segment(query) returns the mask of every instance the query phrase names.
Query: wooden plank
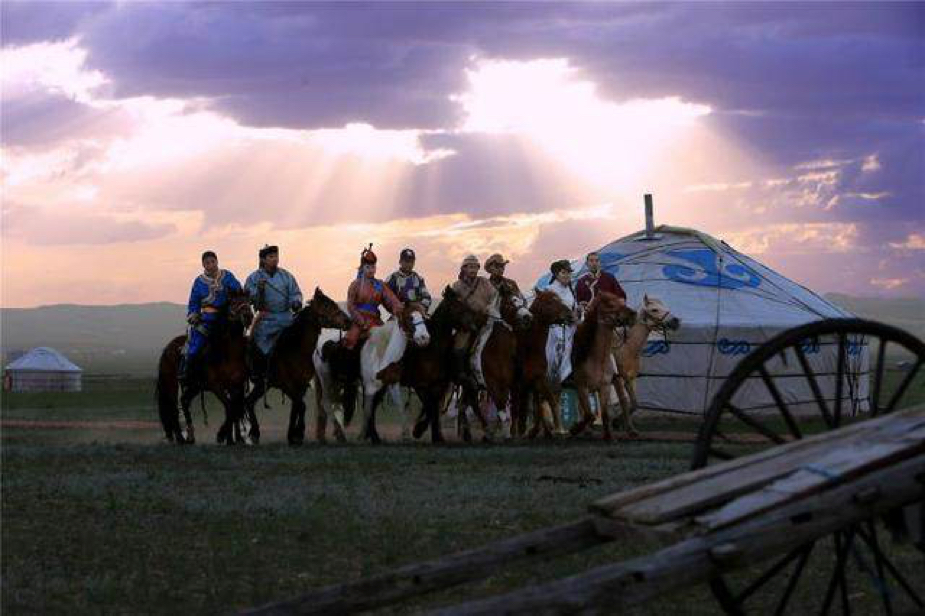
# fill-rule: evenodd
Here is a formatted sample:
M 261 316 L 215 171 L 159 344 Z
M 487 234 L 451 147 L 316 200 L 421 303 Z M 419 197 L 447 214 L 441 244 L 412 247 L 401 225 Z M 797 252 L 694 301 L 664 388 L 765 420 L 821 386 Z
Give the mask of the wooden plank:
M 445 589 L 458 584 L 488 578 L 502 566 L 523 560 L 557 556 L 583 550 L 612 540 L 609 536 L 599 534 L 592 518 L 586 518 L 569 524 L 541 530 L 427 562 L 410 565 L 363 580 L 318 589 L 301 596 L 249 610 L 246 614 L 343 614 L 382 607 L 406 599 Z
M 847 426 L 836 431 L 830 431 L 764 450 L 755 454 L 682 474 L 626 491 L 604 497 L 591 504 L 589 508 L 592 513 L 608 515 L 630 503 L 675 490 L 719 475 L 723 475 L 773 459 L 790 457 L 795 453 L 828 441 L 846 439 L 908 415 L 924 412 L 925 404 L 916 408 L 874 418 Z
M 708 508 L 715 507 L 761 487 L 791 472 L 794 468 L 811 463 L 819 457 L 826 447 L 845 447 L 852 443 L 863 440 L 888 438 L 891 434 L 900 434 L 916 426 L 921 420 L 918 411 L 911 415 L 907 413 L 862 422 L 845 429 L 848 433 L 840 438 L 832 438 L 815 441 L 808 447 L 789 450 L 789 455 L 762 458 L 753 464 L 727 468 L 725 473 L 717 474 L 666 492 L 659 493 L 627 504 L 617 510 L 608 512 L 609 516 L 626 518 L 638 524 L 659 524 L 677 520 L 682 517 L 700 513 Z M 783 449 L 789 446 L 784 445 L 774 449 Z M 826 434 L 840 434 L 841 430 Z
M 858 442 L 851 446 L 828 452 L 810 465 L 799 467 L 790 474 L 763 487 L 759 491 L 747 494 L 726 504 L 720 508 L 697 517 L 694 521 L 700 532 L 710 532 L 743 521 L 800 498 L 809 498 L 821 490 L 846 481 L 877 468 L 893 464 L 913 456 L 925 454 L 925 420 L 921 420 L 918 428 L 897 438 L 881 441 Z
M 879 469 L 853 482 L 834 489 L 817 498 L 803 500 L 778 509 L 768 515 L 704 536 L 694 537 L 648 556 L 597 568 L 581 574 L 497 596 L 448 607 L 432 612 L 444 616 L 483 614 L 581 614 L 614 613 L 681 588 L 705 581 L 716 575 L 754 564 L 776 554 L 783 554 L 809 542 L 896 507 L 925 499 L 925 456 L 920 455 L 893 466 Z M 881 486 L 880 497 L 873 502 L 857 499 L 855 495 Z

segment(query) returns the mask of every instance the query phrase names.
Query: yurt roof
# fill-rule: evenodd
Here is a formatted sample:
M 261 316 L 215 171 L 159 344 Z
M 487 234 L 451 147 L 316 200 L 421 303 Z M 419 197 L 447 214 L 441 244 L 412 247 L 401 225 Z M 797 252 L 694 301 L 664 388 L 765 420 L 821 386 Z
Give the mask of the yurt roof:
M 639 306 L 645 294 L 661 299 L 673 313 L 681 318 L 686 327 L 715 325 L 751 327 L 758 326 L 788 327 L 818 319 L 853 316 L 849 312 L 708 234 L 692 229 L 663 225 L 655 228 L 652 238 L 641 231 L 616 240 L 599 249 L 603 269 L 614 275 L 626 291 L 630 306 Z M 583 258 L 573 262 L 573 281 L 587 271 Z M 547 273 L 538 280 L 537 287 L 542 288 L 549 284 L 551 275 Z
M 11 371 L 36 371 L 59 372 L 82 372 L 82 369 L 70 361 L 66 357 L 56 350 L 48 347 L 37 347 L 27 353 L 6 366 L 6 370 Z

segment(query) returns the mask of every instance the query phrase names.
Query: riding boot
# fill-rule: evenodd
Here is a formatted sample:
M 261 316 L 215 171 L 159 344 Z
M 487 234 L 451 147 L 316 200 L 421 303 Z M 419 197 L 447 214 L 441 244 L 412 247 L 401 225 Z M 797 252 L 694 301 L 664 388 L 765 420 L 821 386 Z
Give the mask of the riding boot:
M 187 388 L 194 384 L 197 378 L 198 363 L 195 355 L 191 357 L 184 353 L 181 356 L 178 371 L 178 376 L 180 383 L 183 388 Z
M 453 349 L 453 368 L 455 379 L 459 383 L 467 387 L 477 390 L 478 386 L 473 375 L 471 370 L 468 365 L 469 355 L 467 349 Z

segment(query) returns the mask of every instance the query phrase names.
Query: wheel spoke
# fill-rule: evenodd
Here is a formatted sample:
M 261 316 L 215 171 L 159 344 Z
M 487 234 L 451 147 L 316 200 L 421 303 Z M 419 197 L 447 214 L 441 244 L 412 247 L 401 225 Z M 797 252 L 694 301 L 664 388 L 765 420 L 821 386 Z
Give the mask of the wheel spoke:
M 838 428 L 841 424 L 843 385 L 846 363 L 846 334 L 840 331 L 838 335 L 836 382 L 834 409 L 834 426 Z
M 845 587 L 844 572 L 847 550 L 851 541 L 852 536 L 849 531 L 847 538 L 843 538 L 841 532 L 837 531 L 834 535 L 834 539 L 836 550 L 836 565 L 829 582 L 821 612 L 823 615 L 828 613 L 834 599 L 836 588 L 841 586 L 843 593 Z
M 882 560 L 882 551 L 880 550 L 879 541 L 877 536 L 876 525 L 873 519 L 867 520 L 867 525 L 871 540 L 868 547 L 873 555 L 876 569 L 876 583 L 874 584 L 883 601 L 886 614 L 889 616 L 893 613 L 889 588 L 884 573 L 884 568 Z M 860 561 L 860 554 L 857 555 Z
M 879 543 L 876 548 L 873 547 L 874 541 L 863 529 L 858 528 L 857 533 L 873 551 L 878 563 L 883 565 L 906 592 L 913 601 L 920 607 L 925 607 L 925 602 L 915 591 L 906 579 L 900 573 L 896 567 L 883 553 L 879 548 Z
M 876 416 L 879 412 L 879 403 L 885 365 L 885 352 L 887 343 L 886 339 L 881 338 L 877 356 L 877 362 L 875 374 L 874 387 L 871 400 L 871 415 Z
M 800 345 L 795 345 L 794 349 L 814 396 L 821 413 L 828 427 L 833 427 L 833 420 L 814 373 Z
M 744 614 L 740 604 L 733 596 L 731 591 L 722 576 L 716 576 L 710 580 L 710 586 L 716 599 L 725 613 L 731 616 L 740 616 Z
M 780 616 L 785 610 L 791 596 L 800 578 L 803 569 L 815 545 L 814 542 L 802 547 L 802 552 L 799 560 L 791 575 L 786 588 L 784 594 L 781 598 L 775 611 L 775 616 Z
M 728 411 L 741 421 L 773 442 L 779 444 L 784 444 L 786 440 L 755 418 L 749 415 L 745 412 L 731 404 L 727 404 Z
M 726 451 L 720 449 L 716 447 L 710 446 L 708 450 L 711 455 L 722 460 L 730 460 L 735 458 L 734 455 Z
M 793 435 L 798 439 L 803 437 L 796 422 L 784 401 L 779 391 L 763 364 L 759 369 L 761 377 L 784 418 Z
M 800 547 L 792 551 L 776 563 L 754 581 L 734 599 L 735 603 L 741 606 L 747 599 L 778 573 L 782 569 L 791 562 L 802 555 L 805 549 L 802 545 Z
M 891 399 L 888 405 L 884 410 L 884 412 L 890 412 L 895 409 L 900 400 L 916 375 L 918 371 L 925 361 L 920 357 L 913 367 L 906 375 Z

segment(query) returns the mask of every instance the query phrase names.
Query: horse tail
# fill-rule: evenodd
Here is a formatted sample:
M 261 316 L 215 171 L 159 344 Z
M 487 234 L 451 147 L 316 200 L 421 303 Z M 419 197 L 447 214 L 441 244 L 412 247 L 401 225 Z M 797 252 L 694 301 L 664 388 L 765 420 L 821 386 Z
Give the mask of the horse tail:
M 176 361 L 172 361 L 171 350 L 176 348 L 173 340 L 163 351 L 159 360 L 158 371 L 154 392 L 155 401 L 161 423 L 167 438 L 172 440 L 180 435 L 179 412 L 179 384 L 177 374 L 178 365 Z

